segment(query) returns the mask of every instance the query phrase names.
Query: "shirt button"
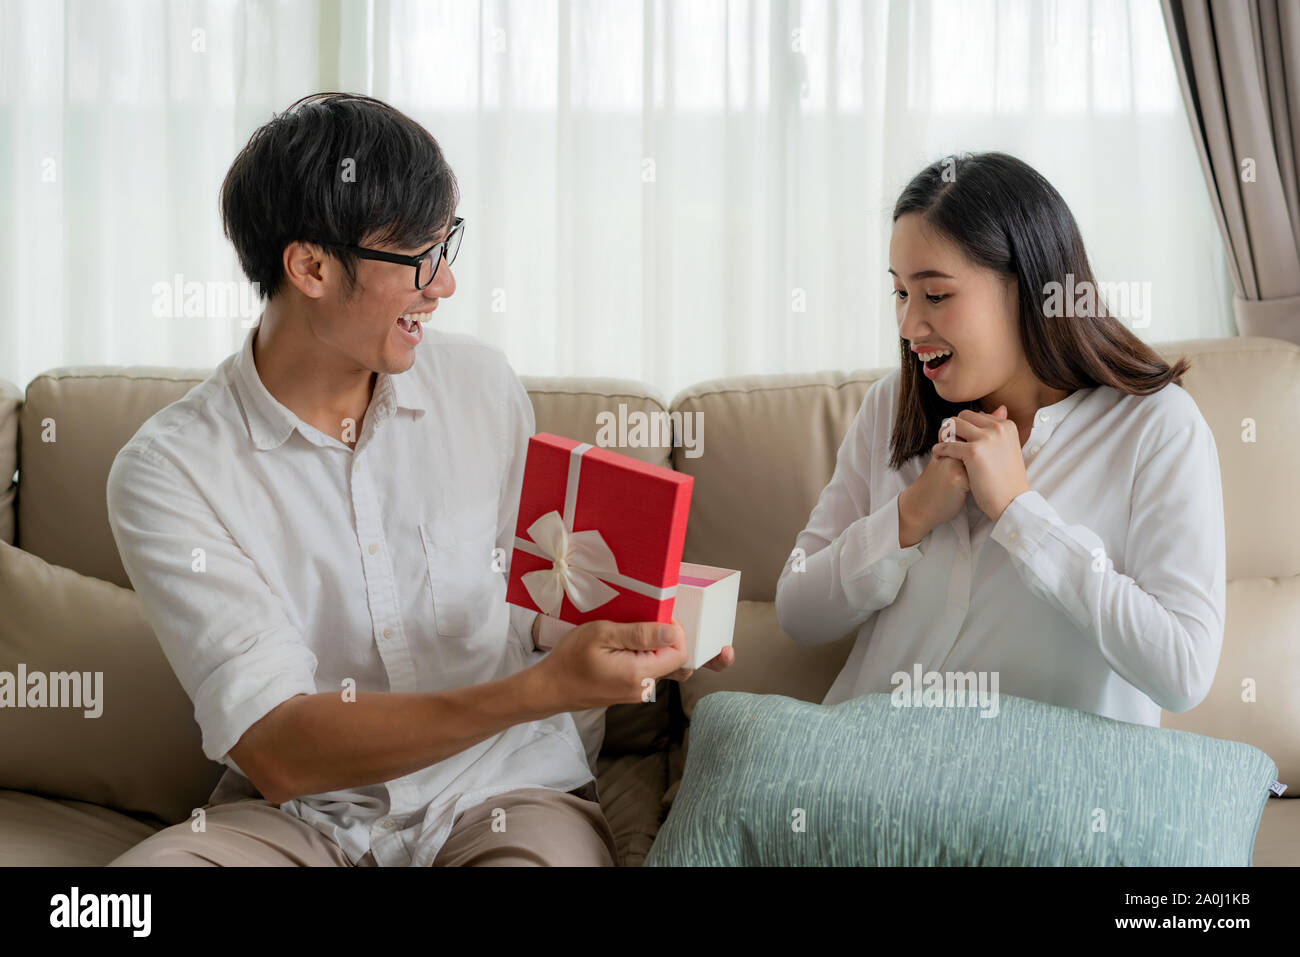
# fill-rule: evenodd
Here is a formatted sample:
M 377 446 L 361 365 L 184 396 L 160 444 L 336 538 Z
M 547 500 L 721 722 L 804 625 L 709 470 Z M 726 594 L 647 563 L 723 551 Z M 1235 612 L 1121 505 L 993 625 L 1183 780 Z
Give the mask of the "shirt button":
M 1015 542 L 1019 540 L 1019 535 L 1017 531 L 1013 530 L 1008 533 L 1007 537 L 1010 542 Z
M 388 829 L 393 827 L 395 823 L 393 818 L 389 817 L 386 817 L 379 822 L 379 826 L 384 829 Z
M 1050 414 L 1044 411 L 1045 412 L 1040 412 L 1038 417 L 1040 422 L 1044 422 L 1045 423 L 1050 422 L 1051 418 Z
M 376 554 L 378 550 L 377 544 L 372 543 L 368 546 L 368 550 L 371 555 Z
M 387 639 L 392 637 L 392 631 L 391 627 L 386 627 L 383 631 L 383 637 Z
M 1028 447 L 1027 451 L 1030 456 L 1035 456 L 1040 449 L 1039 445 L 1032 445 Z

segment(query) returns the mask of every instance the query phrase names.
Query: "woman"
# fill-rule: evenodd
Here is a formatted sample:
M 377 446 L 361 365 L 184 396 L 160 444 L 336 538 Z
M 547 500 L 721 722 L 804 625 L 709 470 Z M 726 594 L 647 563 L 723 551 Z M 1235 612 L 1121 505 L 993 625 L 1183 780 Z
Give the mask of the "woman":
M 1210 689 L 1222 643 L 1225 602 L 1225 535 L 1217 449 L 1210 429 L 1180 382 L 1188 361 L 1169 366 L 1101 307 L 1060 309 L 1059 289 L 1096 289 L 1077 224 L 1058 191 L 1028 165 L 1005 154 L 987 153 L 936 162 L 912 179 L 895 205 L 890 256 L 903 365 L 871 387 L 840 449 L 834 473 L 801 533 L 777 588 L 776 609 L 783 629 L 802 645 L 829 642 L 857 629 L 857 642 L 824 703 L 895 689 L 897 672 L 996 672 L 998 691 L 1155 727 L 1163 708 L 1178 713 L 1196 706 Z

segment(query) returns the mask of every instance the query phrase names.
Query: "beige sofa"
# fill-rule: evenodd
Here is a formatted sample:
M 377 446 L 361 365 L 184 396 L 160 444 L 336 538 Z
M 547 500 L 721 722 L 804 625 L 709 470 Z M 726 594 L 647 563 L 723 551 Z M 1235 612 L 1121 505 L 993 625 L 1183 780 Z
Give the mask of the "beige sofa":
M 94 720 L 68 709 L 0 709 L 0 865 L 102 864 L 164 825 L 184 820 L 205 801 L 222 769 L 202 756 L 189 702 L 166 664 L 124 574 L 106 519 L 105 479 L 115 453 L 147 418 L 207 376 L 206 369 L 62 368 L 37 377 L 25 392 L 0 381 L 0 541 L 0 582 L 0 669 L 103 671 L 103 714 Z M 851 637 L 817 650 L 799 647 L 780 631 L 772 604 L 777 576 L 819 492 L 831 474 L 838 445 L 869 385 L 888 371 L 733 378 L 700 384 L 678 396 L 671 409 L 704 414 L 703 456 L 688 458 L 681 447 L 624 450 L 695 476 L 685 559 L 743 570 L 735 636 L 738 663 L 723 674 L 702 671 L 681 686 L 663 681 L 654 704 L 611 708 L 598 778 L 601 801 L 618 837 L 621 864 L 642 862 L 681 778 L 684 731 L 696 700 L 712 690 L 736 689 L 820 700 L 847 655 Z M 1252 743 L 1271 755 L 1291 796 L 1300 791 L 1300 514 L 1294 499 L 1300 456 L 1290 419 L 1300 407 L 1300 347 L 1270 339 L 1177 342 L 1160 348 L 1165 355 L 1187 354 L 1193 362 L 1185 383 L 1216 434 L 1221 460 L 1227 525 L 1228 616 L 1225 642 L 1216 682 L 1206 701 L 1188 713 L 1163 716 L 1166 726 Z M 594 442 L 600 410 L 665 411 L 654 392 L 634 382 L 591 379 L 526 379 L 540 429 Z M 1300 864 L 1300 799 L 1269 799 L 1254 848 L 1256 865 Z M 6 487 L 20 465 L 16 487 Z

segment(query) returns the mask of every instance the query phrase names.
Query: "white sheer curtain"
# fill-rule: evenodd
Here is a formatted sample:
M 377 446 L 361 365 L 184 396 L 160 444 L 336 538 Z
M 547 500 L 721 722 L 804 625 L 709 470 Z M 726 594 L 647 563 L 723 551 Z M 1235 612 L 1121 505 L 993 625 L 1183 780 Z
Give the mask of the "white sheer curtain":
M 81 363 L 213 366 L 245 335 L 237 317 L 153 318 L 153 285 L 174 277 L 220 282 L 241 277 L 218 223 L 216 192 L 229 161 L 258 123 L 312 89 L 342 88 L 382 97 L 421 121 L 442 143 L 462 183 L 467 239 L 455 267 L 459 289 L 437 314 L 441 324 L 502 346 L 521 374 L 598 375 L 644 379 L 667 397 L 691 383 L 724 375 L 878 366 L 896 362 L 896 330 L 886 274 L 890 207 L 903 185 L 922 165 L 953 151 L 999 149 L 1019 155 L 1046 175 L 1071 204 L 1102 280 L 1151 283 L 1151 325 L 1134 330 L 1150 342 L 1234 334 L 1221 245 L 1177 88 L 1158 0 L 506 0 L 122 3 L 0 1 L 0 167 L 8 232 L 0 240 L 0 374 L 22 385 L 50 366 Z M 58 180 L 43 181 L 52 158 Z
M 0 375 L 23 388 L 38 374 L 55 366 L 93 364 L 213 367 L 243 339 L 239 321 L 228 317 L 154 318 L 154 289 L 156 283 L 242 280 L 233 250 L 221 232 L 217 196 L 226 168 L 256 126 L 319 83 L 318 4 L 309 0 L 282 3 L 198 2 L 0 0 L 0 213 L 7 228 L 0 232 Z

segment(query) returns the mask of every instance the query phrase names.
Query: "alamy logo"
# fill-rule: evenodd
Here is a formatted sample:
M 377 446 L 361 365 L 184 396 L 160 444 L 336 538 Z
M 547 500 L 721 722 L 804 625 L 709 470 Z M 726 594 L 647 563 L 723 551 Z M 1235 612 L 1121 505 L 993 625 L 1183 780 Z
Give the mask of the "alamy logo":
M 85 718 L 98 718 L 102 713 L 103 672 L 28 672 L 25 663 L 18 663 L 17 672 L 0 671 L 0 708 L 83 708 Z
M 1120 320 L 1132 320 L 1133 328 L 1147 328 L 1151 323 L 1151 282 L 1108 282 L 1094 283 L 1086 280 L 1076 283 L 1075 276 L 1071 273 L 1066 275 L 1064 283 L 1053 281 L 1047 283 L 1043 290 L 1044 299 L 1043 312 L 1046 318 L 1074 317 L 1097 318 L 1104 310 L 1107 315 Z
M 619 403 L 617 415 L 608 409 L 600 412 L 596 415 L 597 432 L 595 445 L 602 448 L 617 447 L 684 447 L 686 458 L 697 458 L 702 455 L 702 412 L 661 411 L 649 412 L 639 410 L 629 412 L 625 403 Z
M 891 683 L 894 687 L 891 693 L 891 703 L 896 707 L 959 707 L 981 708 L 981 717 L 996 717 L 999 711 L 998 696 L 999 672 L 947 672 L 923 671 L 919 663 L 914 665 L 912 673 L 896 672 L 891 676 Z
M 135 937 L 148 937 L 151 931 L 151 894 L 81 894 L 77 886 L 72 886 L 69 894 L 56 894 L 51 899 L 50 926 L 56 928 L 131 928 Z
M 183 274 L 176 273 L 172 283 L 158 282 L 152 285 L 152 313 L 155 318 L 178 318 L 241 319 L 241 328 L 250 328 L 260 312 L 260 284 L 256 282 L 185 281 Z

